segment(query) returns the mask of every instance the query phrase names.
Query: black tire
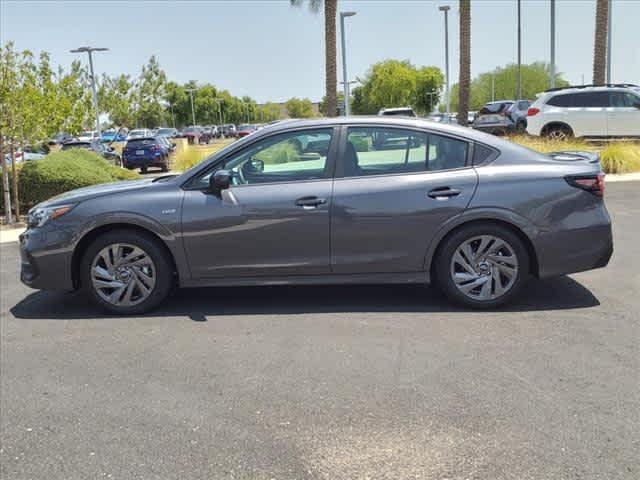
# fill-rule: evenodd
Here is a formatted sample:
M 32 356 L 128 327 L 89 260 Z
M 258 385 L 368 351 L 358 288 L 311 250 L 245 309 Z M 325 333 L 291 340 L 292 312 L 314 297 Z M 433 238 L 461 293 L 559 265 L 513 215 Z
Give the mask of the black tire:
M 140 170 L 142 174 L 146 174 L 148 170 L 148 167 L 146 166 L 142 166 Z
M 527 124 L 526 120 L 521 120 L 517 122 L 516 125 L 515 130 L 516 128 L 516 133 L 520 134 L 524 134 L 526 132 Z
M 79 275 L 82 289 L 96 305 L 109 314 L 127 315 L 140 314 L 148 311 L 156 307 L 168 296 L 173 284 L 173 267 L 166 251 L 157 239 L 150 235 L 137 231 L 123 229 L 125 230 L 115 230 L 100 236 L 90 245 L 84 253 L 81 261 Z M 132 245 L 141 249 L 151 258 L 155 267 L 155 283 L 148 297 L 140 303 L 129 306 L 116 306 L 103 299 L 97 292 L 92 283 L 91 273 L 93 261 L 101 250 L 114 243 Z
M 573 132 L 568 126 L 564 125 L 553 125 L 546 128 L 545 131 L 544 136 L 552 140 L 564 140 L 569 139 L 573 137 Z
M 161 166 L 161 171 L 164 172 L 168 172 L 169 168 L 168 164 L 169 160 L 168 161 L 168 156 L 165 156 L 164 159 L 163 163 Z
M 518 235 L 508 228 L 500 225 L 489 223 L 475 223 L 457 230 L 445 238 L 439 247 L 434 262 L 434 276 L 433 281 L 450 301 L 463 306 L 478 309 L 494 308 L 509 302 L 516 296 L 529 278 L 530 272 L 530 258 L 526 247 Z M 453 258 L 458 248 L 466 241 L 482 235 L 489 235 L 505 241 L 512 249 L 518 261 L 518 270 L 512 285 L 503 295 L 487 300 L 481 300 L 472 298 L 461 291 L 456 285 L 453 279 L 452 268 Z

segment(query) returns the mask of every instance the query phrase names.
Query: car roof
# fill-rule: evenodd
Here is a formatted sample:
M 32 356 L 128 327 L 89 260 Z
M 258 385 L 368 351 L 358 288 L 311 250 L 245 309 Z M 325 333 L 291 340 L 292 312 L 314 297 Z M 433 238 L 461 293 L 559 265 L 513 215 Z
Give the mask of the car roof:
M 434 122 L 425 118 L 415 117 L 381 116 L 352 116 L 348 117 L 321 118 L 307 119 L 290 119 L 266 126 L 255 134 L 260 136 L 282 131 L 286 131 L 294 128 L 327 127 L 344 125 L 373 126 L 392 126 L 425 129 L 436 132 L 457 136 L 464 137 L 471 140 L 476 140 L 485 143 L 491 143 L 490 139 L 494 137 L 477 130 L 452 124 L 445 124 Z

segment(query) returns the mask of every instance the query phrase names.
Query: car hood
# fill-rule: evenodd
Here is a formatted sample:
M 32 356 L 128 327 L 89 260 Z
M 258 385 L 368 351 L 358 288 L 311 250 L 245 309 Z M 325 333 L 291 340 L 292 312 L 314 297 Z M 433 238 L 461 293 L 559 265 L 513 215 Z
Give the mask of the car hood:
M 47 207 L 81 202 L 85 200 L 107 195 L 135 190 L 150 187 L 153 183 L 153 179 L 143 179 L 95 185 L 72 190 L 53 197 L 39 204 L 38 207 Z

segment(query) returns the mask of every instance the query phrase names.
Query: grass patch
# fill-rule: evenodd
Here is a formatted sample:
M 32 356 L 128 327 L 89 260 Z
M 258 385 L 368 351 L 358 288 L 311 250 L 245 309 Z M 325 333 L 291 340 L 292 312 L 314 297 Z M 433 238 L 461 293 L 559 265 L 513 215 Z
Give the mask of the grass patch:
M 173 168 L 176 171 L 183 171 L 189 169 L 223 148 L 234 141 L 231 139 L 225 139 L 210 145 L 187 145 L 176 153 L 175 162 Z
M 543 153 L 567 150 L 594 151 L 600 153 L 601 164 L 604 171 L 609 174 L 618 174 L 625 173 L 640 172 L 640 144 L 631 142 L 617 142 L 604 145 L 593 143 L 580 139 L 570 139 L 561 141 L 555 140 L 551 140 L 540 137 L 522 136 L 512 136 L 507 139 L 513 142 Z

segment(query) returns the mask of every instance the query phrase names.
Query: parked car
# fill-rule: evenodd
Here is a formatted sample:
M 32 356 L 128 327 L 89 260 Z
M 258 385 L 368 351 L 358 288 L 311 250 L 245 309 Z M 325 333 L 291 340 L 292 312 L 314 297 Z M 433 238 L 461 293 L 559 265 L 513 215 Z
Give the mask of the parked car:
M 55 145 L 60 145 L 68 141 L 69 141 L 73 140 L 73 136 L 68 133 L 64 132 L 60 132 L 53 137 L 49 140 L 48 144 L 52 146 Z
M 237 137 L 240 138 L 247 136 L 256 131 L 257 131 L 257 127 L 255 125 L 249 124 L 243 124 L 239 126 L 238 125 L 237 133 Z
M 164 172 L 168 171 L 169 167 L 169 156 L 170 150 L 161 138 L 165 137 L 148 137 L 144 138 L 139 138 L 129 139 L 123 150 L 122 156 L 123 166 L 128 169 L 140 169 L 141 173 L 146 173 L 149 167 L 155 167 L 159 168 Z
M 72 191 L 39 204 L 29 212 L 27 232 L 20 237 L 22 265 L 21 280 L 34 289 L 81 289 L 97 304 L 111 313 L 130 314 L 147 311 L 162 302 L 174 285 L 184 286 L 361 283 L 436 283 L 450 300 L 472 308 L 494 308 L 514 298 L 531 276 L 544 278 L 607 266 L 613 250 L 611 222 L 604 203 L 604 180 L 597 154 L 566 152 L 549 156 L 472 129 L 406 118 L 340 118 L 284 122 L 265 128 L 220 151 L 181 175 L 98 186 Z M 154 139 L 130 141 L 133 151 L 154 143 Z M 325 154 L 307 151 L 307 146 L 328 144 Z M 385 139 L 376 146 L 378 136 Z
M 100 136 L 98 132 L 99 131 L 85 131 L 77 137 L 77 140 L 81 142 L 89 142 L 98 141 L 100 140 Z
M 95 140 L 90 142 L 80 141 L 74 141 L 68 142 L 62 145 L 61 150 L 82 149 L 90 150 L 96 153 L 112 163 L 116 166 L 122 166 L 122 158 L 113 148 L 105 145 L 98 141 Z
M 151 130 L 147 129 L 135 129 L 130 131 L 127 140 L 152 137 L 153 136 Z
M 167 148 L 168 152 L 172 152 L 175 151 L 177 145 L 170 140 L 169 139 L 169 138 L 163 135 L 158 135 L 154 138 L 157 138 L 159 142 L 165 146 Z
M 395 108 L 383 108 L 379 110 L 378 115 L 381 116 L 398 116 L 413 117 L 417 117 L 415 111 L 410 107 L 399 107 Z
M 640 137 L 640 91 L 634 86 L 627 84 L 618 84 L 603 86 L 582 86 L 551 89 L 541 94 L 528 110 L 528 121 L 527 132 L 532 135 L 548 137 L 554 139 L 565 139 L 569 137 Z
M 492 134 L 521 133 L 525 132 L 527 124 L 527 113 L 530 103 L 528 100 L 503 100 L 486 103 L 478 112 L 472 122 L 472 127 Z
M 179 137 L 179 133 L 177 129 L 175 128 L 170 128 L 162 127 L 157 130 L 156 135 L 161 136 L 163 136 L 169 138 L 175 138 Z
M 187 139 L 189 144 L 195 144 L 206 143 L 201 127 L 195 126 L 190 126 L 192 127 L 187 127 L 182 130 L 181 135 L 182 137 Z
M 126 141 L 128 135 L 126 131 L 120 130 L 108 130 L 101 133 L 101 141 L 104 143 L 121 142 Z
M 223 136 L 227 138 L 233 138 L 237 137 L 237 130 L 235 124 L 224 124 L 222 130 Z

